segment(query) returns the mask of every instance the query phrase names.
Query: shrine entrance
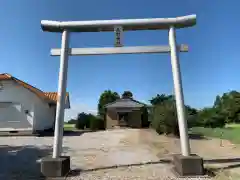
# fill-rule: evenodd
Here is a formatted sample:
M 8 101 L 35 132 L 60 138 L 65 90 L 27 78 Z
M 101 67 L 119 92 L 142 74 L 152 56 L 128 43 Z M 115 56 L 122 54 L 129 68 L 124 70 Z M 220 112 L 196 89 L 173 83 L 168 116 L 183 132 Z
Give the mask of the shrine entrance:
M 116 128 L 116 127 L 120 128 L 123 127 L 138 128 L 142 128 L 142 109 L 145 105 L 142 103 L 131 98 L 123 98 L 119 99 L 114 102 L 107 104 L 104 106 L 105 110 L 105 119 L 106 129 Z
M 184 28 L 194 26 L 196 23 L 196 15 L 188 15 L 190 16 L 185 16 L 173 18 L 163 18 L 141 19 L 102 20 L 88 21 L 68 21 L 64 22 L 56 21 L 51 21 L 45 20 L 41 21 L 42 31 L 57 32 L 62 33 L 62 40 L 61 49 L 51 49 L 51 56 L 60 56 L 60 66 L 58 88 L 58 97 L 56 113 L 56 119 L 53 152 L 53 158 L 60 158 L 62 151 L 63 125 L 64 121 L 64 108 L 67 80 L 68 58 L 70 56 L 99 55 L 118 54 L 154 53 L 169 53 L 171 58 L 172 72 L 173 75 L 174 89 L 178 119 L 182 156 L 177 156 L 174 160 L 177 171 L 182 173 L 186 172 L 192 174 L 196 172 L 196 174 L 202 174 L 202 160 L 191 156 L 186 118 L 184 106 L 184 99 L 178 53 L 180 52 L 188 52 L 188 45 L 177 45 L 176 38 L 176 29 Z M 169 30 L 169 45 L 157 46 L 140 46 L 124 47 L 122 41 L 122 35 L 124 31 L 136 31 L 139 30 Z M 115 32 L 115 47 L 93 48 L 69 48 L 69 34 L 72 32 L 105 32 L 107 31 L 111 31 Z M 188 164 L 183 165 L 183 163 L 187 163 L 195 161 L 198 166 L 192 166 Z M 183 161 L 182 157 L 190 159 L 188 161 Z M 189 170 L 188 168 L 194 168 Z

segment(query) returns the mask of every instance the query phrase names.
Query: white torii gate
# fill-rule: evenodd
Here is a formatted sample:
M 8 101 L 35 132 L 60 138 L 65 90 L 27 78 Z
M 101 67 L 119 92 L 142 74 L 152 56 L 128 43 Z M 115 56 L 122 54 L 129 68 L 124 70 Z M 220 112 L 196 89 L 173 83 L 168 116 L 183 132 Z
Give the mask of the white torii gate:
M 58 88 L 58 97 L 56 113 L 55 130 L 54 138 L 53 157 L 54 158 L 61 156 L 62 150 L 63 127 L 64 121 L 64 111 L 67 80 L 68 58 L 69 56 L 78 55 L 96 55 L 119 54 L 151 53 L 171 53 L 171 61 L 175 94 L 179 128 L 182 154 L 184 156 L 190 156 L 190 149 L 187 124 L 184 105 L 184 101 L 181 76 L 178 53 L 179 51 L 184 52 L 188 51 L 188 45 L 181 45 L 177 46 L 176 41 L 176 33 L 174 29 L 190 27 L 196 25 L 196 15 L 190 15 L 175 18 L 162 18 L 140 19 L 107 20 L 83 21 L 72 21 L 66 22 L 42 20 L 41 22 L 42 30 L 50 32 L 58 32 L 62 33 L 62 40 L 61 49 L 51 49 L 51 56 L 60 56 L 60 66 Z M 118 43 L 117 47 L 93 48 L 69 48 L 69 32 L 91 32 L 114 31 L 119 28 L 124 31 L 145 30 L 169 30 L 169 45 L 165 46 L 153 46 L 121 47 L 120 41 Z

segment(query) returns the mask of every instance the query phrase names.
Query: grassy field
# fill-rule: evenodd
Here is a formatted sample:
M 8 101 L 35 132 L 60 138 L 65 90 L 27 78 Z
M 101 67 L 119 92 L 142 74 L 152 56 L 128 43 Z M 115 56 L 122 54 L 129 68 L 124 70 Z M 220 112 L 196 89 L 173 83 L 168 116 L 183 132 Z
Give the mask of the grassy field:
M 233 143 L 240 144 L 240 124 L 227 124 L 225 128 L 215 128 L 213 129 L 211 128 L 195 127 L 191 129 L 191 133 L 204 135 L 204 136 L 208 137 L 212 137 L 224 139 L 229 140 Z
M 69 124 L 65 123 L 64 126 L 64 130 L 75 130 L 75 124 Z
M 227 123 L 226 128 L 240 128 L 240 124 L 228 124 Z

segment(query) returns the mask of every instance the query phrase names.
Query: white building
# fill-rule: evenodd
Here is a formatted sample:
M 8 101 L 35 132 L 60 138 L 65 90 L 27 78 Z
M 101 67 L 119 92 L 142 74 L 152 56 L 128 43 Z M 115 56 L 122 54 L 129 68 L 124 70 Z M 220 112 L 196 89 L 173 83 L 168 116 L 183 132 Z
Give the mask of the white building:
M 29 130 L 33 132 L 46 130 L 50 129 L 54 127 L 55 116 L 57 99 L 57 92 L 44 92 L 35 87 L 32 86 L 27 83 L 20 80 L 10 75 L 5 73 L 6 74 L 0 74 L 0 131 L 24 131 Z M 68 109 L 70 108 L 69 94 L 67 92 L 65 108 Z

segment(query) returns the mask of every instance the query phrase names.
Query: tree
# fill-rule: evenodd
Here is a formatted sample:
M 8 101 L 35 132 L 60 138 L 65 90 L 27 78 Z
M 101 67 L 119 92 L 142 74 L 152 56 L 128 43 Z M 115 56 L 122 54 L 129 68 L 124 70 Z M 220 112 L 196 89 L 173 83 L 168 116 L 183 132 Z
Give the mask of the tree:
M 174 101 L 174 96 L 172 95 L 168 95 L 162 94 L 160 95 L 158 94 L 150 100 L 150 102 L 153 106 L 154 105 L 160 104 L 166 101 Z
M 120 98 L 119 94 L 116 92 L 114 92 L 110 90 L 105 90 L 100 96 L 98 103 L 98 115 L 102 118 L 104 117 L 105 113 L 104 106 L 109 103 L 113 102 Z
M 168 95 L 162 94 L 160 95 L 158 94 L 150 100 L 150 102 L 153 106 L 151 110 L 150 118 L 152 122 L 151 125 L 158 133 L 162 133 L 178 135 L 179 134 L 178 123 L 178 119 L 177 115 L 176 104 L 174 95 Z M 197 116 L 198 112 L 197 109 L 191 107 L 187 105 L 185 105 L 186 119 L 187 117 L 188 128 L 190 128 L 194 126 L 197 126 Z
M 97 130 L 104 129 L 104 123 L 103 119 L 100 118 L 92 114 L 87 114 L 83 112 L 81 113 L 79 113 L 78 116 L 76 126 L 77 129 L 81 129 L 90 128 L 92 130 Z
M 90 125 L 90 129 L 94 131 L 97 130 L 101 130 L 105 129 L 104 124 L 104 120 L 102 118 L 92 115 L 89 116 Z
M 218 112 L 219 113 L 223 116 L 224 116 L 226 123 L 240 123 L 240 93 L 236 91 L 231 91 L 226 93 L 225 93 L 221 96 L 218 95 L 215 100 L 213 108 L 215 108 Z
M 193 128 L 191 127 L 197 126 L 199 125 L 197 120 L 198 111 L 197 109 L 190 107 L 192 106 L 186 105 L 185 106 L 186 115 L 188 126 L 188 128 Z
M 161 104 L 161 105 L 159 104 L 155 105 L 153 109 L 153 118 L 151 124 L 151 126 L 155 129 L 157 133 L 161 134 L 165 133 L 163 134 L 169 135 L 167 134 L 172 134 L 176 136 L 179 136 L 179 130 L 176 111 L 175 104 L 170 101 L 166 101 Z
M 192 106 L 186 105 L 185 104 L 185 108 L 188 115 L 196 115 L 198 113 L 197 109 L 190 107 Z
M 133 93 L 130 91 L 124 91 L 122 95 L 122 98 L 133 98 Z
M 170 102 L 175 104 L 175 99 L 174 95 L 170 95 L 162 94 L 160 95 L 158 94 L 150 100 L 150 102 L 153 106 L 158 105 L 164 104 L 166 102 Z M 190 124 L 188 125 L 192 127 L 196 120 L 196 116 L 198 112 L 197 109 L 190 107 L 192 106 L 186 105 L 185 104 L 185 108 L 187 119 L 188 120 Z
M 178 122 L 176 109 L 175 104 L 175 100 L 173 95 L 168 95 L 162 94 L 160 95 L 158 94 L 150 100 L 150 102 L 153 106 L 152 108 L 151 125 L 156 131 L 157 133 L 162 134 L 162 133 L 167 134 L 172 134 L 177 136 L 179 135 Z
M 219 112 L 217 108 L 205 108 L 200 111 L 199 110 L 198 118 L 199 126 L 214 128 L 219 127 L 224 127 L 225 123 L 225 119 L 224 114 L 220 113 L 222 112 Z
M 221 106 L 221 97 L 218 95 L 217 95 L 215 100 L 214 103 L 214 108 L 220 108 Z
M 84 129 L 88 120 L 87 117 L 88 119 L 88 115 L 86 113 L 82 112 L 83 113 L 79 113 L 77 117 L 77 121 L 75 127 L 78 129 Z

